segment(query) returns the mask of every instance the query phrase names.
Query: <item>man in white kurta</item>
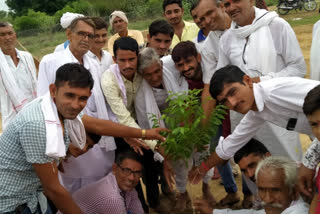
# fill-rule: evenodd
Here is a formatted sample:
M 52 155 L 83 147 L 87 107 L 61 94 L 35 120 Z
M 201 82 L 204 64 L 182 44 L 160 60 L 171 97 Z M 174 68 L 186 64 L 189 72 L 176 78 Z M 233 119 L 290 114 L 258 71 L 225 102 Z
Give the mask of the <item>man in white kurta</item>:
M 45 94 L 48 90 L 48 86 L 55 81 L 55 74 L 57 69 L 63 64 L 72 62 L 82 64 L 89 70 L 93 77 L 95 83 L 92 90 L 92 94 L 89 99 L 83 113 L 96 118 L 108 120 L 108 113 L 105 100 L 99 83 L 100 83 L 101 72 L 99 64 L 89 56 L 87 54 L 89 47 L 89 40 L 93 39 L 94 35 L 94 25 L 90 18 L 76 18 L 67 30 L 67 35 L 70 42 L 69 46 L 63 51 L 54 53 L 44 56 L 40 63 L 40 67 L 38 81 L 38 96 Z M 76 158 L 71 157 L 63 164 L 65 173 L 60 173 L 61 182 L 69 192 L 73 192 L 80 188 L 98 180 L 106 175 L 110 172 L 114 158 L 114 151 L 116 148 L 113 137 L 102 136 L 98 143 L 86 153 Z
M 254 83 L 250 77 L 246 75 L 236 66 L 226 66 L 215 73 L 211 81 L 210 90 L 212 97 L 223 103 L 229 108 L 245 115 L 238 126 L 235 129 L 233 133 L 223 140 L 221 139 L 214 153 L 212 153 L 206 162 L 207 166 L 210 167 L 220 164 L 225 160 L 232 158 L 235 153 L 252 138 L 253 138 L 258 130 L 263 126 L 266 121 L 271 123 L 279 129 L 282 128 L 289 131 L 290 134 L 297 133 L 303 133 L 312 137 L 311 128 L 307 119 L 302 110 L 304 99 L 308 92 L 320 83 L 319 81 L 310 80 L 296 77 L 283 77 L 275 78 L 271 80 Z M 286 141 L 283 145 L 292 156 L 299 154 L 301 145 L 297 145 L 291 141 Z M 222 83 L 230 76 L 235 76 L 244 75 L 241 79 L 243 83 L 235 82 L 224 84 Z M 225 88 L 221 92 L 218 88 L 219 82 L 223 84 Z M 195 172 L 189 177 L 199 176 L 199 173 Z M 200 176 L 205 172 L 200 168 Z
M 20 51 L 15 48 L 17 39 L 16 34 L 11 24 L 6 22 L 0 22 L 0 92 L 0 107 L 2 119 L 2 131 L 22 108 L 22 107 L 28 103 L 36 97 L 36 68 L 31 54 L 24 51 Z
M 252 6 L 252 0 L 245 0 L 243 5 L 239 6 L 237 1 L 225 1 L 224 4 L 226 11 L 232 19 L 231 27 L 220 39 L 219 55 L 217 69 L 230 64 L 237 66 L 257 82 L 267 80 L 276 77 L 288 77 L 292 76 L 303 77 L 306 73 L 306 64 L 294 32 L 288 23 L 274 12 L 270 12 Z M 282 128 L 277 127 L 270 123 L 266 123 L 256 134 L 256 138 L 262 142 L 272 151 L 277 151 L 279 146 L 284 147 L 290 150 L 297 148 L 297 153 L 288 153 L 293 160 L 300 161 L 302 157 L 302 152 L 298 133 L 291 133 Z M 231 130 L 234 130 L 239 123 L 243 116 L 233 111 L 230 112 L 231 124 Z M 234 7 L 239 7 L 243 9 L 241 13 L 236 13 Z M 290 141 L 292 148 L 287 148 L 287 141 Z M 246 7 L 246 13 L 244 12 Z

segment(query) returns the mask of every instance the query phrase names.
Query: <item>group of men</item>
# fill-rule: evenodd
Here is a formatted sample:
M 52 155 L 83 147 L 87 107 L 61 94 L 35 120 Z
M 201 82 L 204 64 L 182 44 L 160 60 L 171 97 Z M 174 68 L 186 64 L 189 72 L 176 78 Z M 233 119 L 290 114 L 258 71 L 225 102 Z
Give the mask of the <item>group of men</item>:
M 0 138 L 0 213 L 7 213 L 138 213 L 149 213 L 149 207 L 160 213 L 179 213 L 188 208 L 190 200 L 186 187 L 188 180 L 196 184 L 202 179 L 203 199 L 194 201 L 194 209 L 199 213 L 308 213 L 308 204 L 301 199 L 299 192 L 312 197 L 311 182 L 319 161 L 317 135 L 307 122 L 314 112 L 306 113 L 303 103 L 308 93 L 316 89 L 320 82 L 302 78 L 306 73 L 306 65 L 294 32 L 288 23 L 275 13 L 254 7 L 254 0 L 200 0 L 195 2 L 190 10 L 194 23 L 187 22 L 182 19 L 184 12 L 181 0 L 163 0 L 163 13 L 166 20 L 157 20 L 150 23 L 146 44 L 140 31 L 128 30 L 128 19 L 123 11 L 114 11 L 110 16 L 110 24 L 115 34 L 107 41 L 108 23 L 100 17 L 87 17 L 80 14 L 65 13 L 61 19 L 61 24 L 66 30 L 67 41 L 58 46 L 54 52 L 43 57 L 37 70 L 31 55 L 15 48 L 17 38 L 12 24 L 0 21 L 0 78 L 2 127 L 3 133 Z M 212 136 L 211 146 L 218 145 L 208 159 L 200 164 L 196 151 L 186 165 L 184 160 L 172 161 L 166 155 L 163 146 L 156 140 L 166 140 L 159 133 L 167 130 L 165 122 L 160 120 L 160 128 L 152 129 L 153 123 L 150 114 L 160 117 L 168 105 L 169 92 L 186 92 L 190 89 L 203 89 L 200 97 L 205 114 L 209 116 L 217 104 L 223 104 L 229 108 L 231 125 L 225 120 L 217 136 Z M 228 160 L 233 157 L 241 169 L 244 198 L 242 205 L 245 210 L 215 209 L 216 203 L 208 183 L 212 176 L 213 167 L 217 166 L 222 178 L 227 195 L 218 204 L 222 206 L 231 206 L 241 200 Z M 316 139 L 303 159 L 299 133 L 305 133 Z M 163 206 L 160 202 L 160 191 L 169 198 L 173 195 L 173 175 L 176 191 L 174 207 Z M 146 202 L 141 186 L 142 179 L 146 187 Z M 298 180 L 296 161 L 302 164 Z M 207 117 L 202 124 L 207 126 Z M 108 51 L 103 50 L 107 43 Z

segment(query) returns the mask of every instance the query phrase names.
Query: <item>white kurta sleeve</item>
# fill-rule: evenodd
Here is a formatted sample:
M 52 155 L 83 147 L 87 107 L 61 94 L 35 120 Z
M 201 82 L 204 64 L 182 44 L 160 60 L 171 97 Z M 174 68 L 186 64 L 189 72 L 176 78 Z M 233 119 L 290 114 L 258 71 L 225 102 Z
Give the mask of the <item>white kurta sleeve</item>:
M 220 142 L 216 148 L 216 152 L 219 157 L 225 160 L 227 160 L 233 157 L 235 153 L 247 143 L 248 143 L 250 139 L 254 137 L 257 131 L 258 131 L 265 121 L 261 118 L 256 116 L 254 112 L 250 111 L 245 116 L 241 121 L 232 134 L 227 137 L 227 138 Z
M 48 75 L 49 67 L 48 62 L 43 59 L 44 60 L 41 60 L 39 67 L 39 71 L 37 85 L 37 96 L 42 96 L 46 94 L 49 90 L 49 85 L 52 83 L 49 80 Z
M 293 30 L 289 24 L 284 20 L 280 18 L 276 18 L 270 25 L 270 29 L 274 42 L 275 48 L 277 52 L 278 57 L 277 64 L 277 70 L 280 69 L 280 71 L 276 72 L 271 72 L 267 74 L 267 76 L 260 77 L 261 81 L 277 77 L 290 77 L 288 76 L 304 77 L 306 73 L 306 66 L 302 52 L 295 34 Z
M 217 56 L 216 58 L 216 53 L 213 52 L 213 50 L 208 50 L 208 48 L 204 47 L 201 52 L 201 63 L 203 74 L 203 80 L 204 84 L 210 84 L 210 81 L 213 75 L 216 70 L 217 65 L 218 61 Z
M 320 38 L 320 20 L 314 24 L 312 35 L 312 43 L 310 53 L 310 78 L 314 80 L 320 80 Z

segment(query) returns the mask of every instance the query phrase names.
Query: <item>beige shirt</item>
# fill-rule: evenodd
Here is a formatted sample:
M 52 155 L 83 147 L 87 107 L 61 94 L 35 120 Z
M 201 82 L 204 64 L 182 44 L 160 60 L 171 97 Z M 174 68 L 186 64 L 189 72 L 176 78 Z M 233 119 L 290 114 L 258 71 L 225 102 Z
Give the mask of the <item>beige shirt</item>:
M 138 45 L 143 45 L 144 43 L 144 38 L 142 32 L 137 30 L 128 30 L 128 37 L 131 37 L 137 41 Z M 121 36 L 117 33 L 108 39 L 108 52 L 113 56 L 114 56 L 113 49 L 114 42 Z
M 127 105 L 124 104 L 123 99 L 120 88 L 115 75 L 109 70 L 108 70 L 102 74 L 101 81 L 101 86 L 107 102 L 109 105 L 112 111 L 115 115 L 119 123 L 127 126 L 137 128 L 141 128 L 135 121 L 136 116 L 134 106 L 134 102 L 136 94 L 140 86 L 142 81 L 142 76 L 136 73 L 132 82 L 128 80 L 121 74 L 122 79 L 124 83 L 126 90 L 127 101 Z M 145 143 L 153 150 L 157 143 L 156 141 L 149 140 L 145 140 Z

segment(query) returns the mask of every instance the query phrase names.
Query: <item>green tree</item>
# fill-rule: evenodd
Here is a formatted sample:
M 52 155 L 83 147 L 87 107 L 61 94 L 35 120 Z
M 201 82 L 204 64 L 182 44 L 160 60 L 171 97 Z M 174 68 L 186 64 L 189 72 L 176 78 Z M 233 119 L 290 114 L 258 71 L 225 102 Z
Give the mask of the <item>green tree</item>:
M 2 10 L 0 10 L 0 19 L 3 19 L 7 17 L 7 12 Z
M 14 11 L 15 16 L 20 16 L 25 15 L 28 13 L 28 9 L 32 9 L 35 11 L 39 11 L 44 12 L 49 15 L 53 15 L 57 11 L 61 9 L 68 3 L 73 1 L 75 0 L 6 0 L 6 3 L 10 9 Z

